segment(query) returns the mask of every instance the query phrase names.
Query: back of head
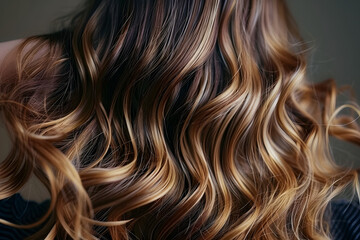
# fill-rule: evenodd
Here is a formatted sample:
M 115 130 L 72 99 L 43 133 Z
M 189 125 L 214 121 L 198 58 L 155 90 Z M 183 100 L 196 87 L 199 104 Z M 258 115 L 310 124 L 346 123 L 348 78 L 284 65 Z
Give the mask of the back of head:
M 107 231 L 113 239 L 188 239 L 330 239 L 329 227 L 324 215 L 327 204 L 352 182 L 359 194 L 358 171 L 341 167 L 335 163 L 329 151 L 329 135 L 360 144 L 359 128 L 350 116 L 337 117 L 341 108 L 348 107 L 360 113 L 356 103 L 335 108 L 337 88 L 331 80 L 314 85 L 306 79 L 306 57 L 307 49 L 283 0 L 263 1 L 233 0 L 161 1 L 89 0 L 67 26 L 57 32 L 26 39 L 18 50 L 17 73 L 0 80 L 2 95 L 0 105 L 4 112 L 16 146 L 0 167 L 0 199 L 5 198 L 17 192 L 32 173 L 41 179 L 51 194 L 50 209 L 40 221 L 49 221 L 39 236 L 81 239 L 91 239 Z

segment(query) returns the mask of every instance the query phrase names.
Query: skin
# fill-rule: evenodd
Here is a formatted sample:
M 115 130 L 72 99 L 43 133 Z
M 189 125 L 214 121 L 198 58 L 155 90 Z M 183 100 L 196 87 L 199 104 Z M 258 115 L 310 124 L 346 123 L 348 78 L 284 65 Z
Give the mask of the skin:
M 14 54 L 10 54 L 14 52 L 22 41 L 22 39 L 16 39 L 18 40 L 14 40 L 3 42 L 0 43 L 0 73 L 4 74 L 5 72 L 9 70 L 9 65 L 14 65 L 11 63 L 15 63 L 15 58 Z M 5 61 L 6 59 L 6 63 Z

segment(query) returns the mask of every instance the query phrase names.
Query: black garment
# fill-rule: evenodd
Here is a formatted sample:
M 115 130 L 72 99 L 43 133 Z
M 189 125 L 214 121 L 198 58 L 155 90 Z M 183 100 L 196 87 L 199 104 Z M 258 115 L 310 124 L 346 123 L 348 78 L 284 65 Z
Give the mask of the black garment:
M 40 204 L 36 202 L 32 201 L 27 201 L 22 198 L 18 193 L 8 198 L 1 200 L 0 203 L 0 218 L 4 219 L 16 224 L 29 224 L 34 222 L 42 217 L 46 212 L 49 206 L 50 202 L 49 200 L 45 201 Z M 40 230 L 42 226 L 30 229 L 21 229 L 10 227 L 6 225 L 0 224 L 0 240 L 18 240 L 23 239 L 31 235 Z
M 329 206 L 332 213 L 331 224 L 330 222 L 332 236 L 333 234 L 334 240 L 360 240 L 360 206 L 358 202 L 350 202 L 346 200 L 337 200 L 331 202 Z M 27 201 L 22 198 L 20 194 L 16 194 L 11 197 L 0 201 L 0 218 L 19 224 L 26 224 L 34 222 L 38 219 L 45 213 L 49 206 L 50 201 L 47 200 L 40 204 L 32 201 Z M 0 224 L 0 240 L 14 240 L 23 239 L 26 237 L 31 235 L 41 228 L 27 229 L 18 229 Z
M 350 202 L 346 200 L 337 200 L 330 203 L 332 211 L 331 228 L 331 232 L 334 236 L 334 240 L 360 240 L 360 205 L 358 201 Z

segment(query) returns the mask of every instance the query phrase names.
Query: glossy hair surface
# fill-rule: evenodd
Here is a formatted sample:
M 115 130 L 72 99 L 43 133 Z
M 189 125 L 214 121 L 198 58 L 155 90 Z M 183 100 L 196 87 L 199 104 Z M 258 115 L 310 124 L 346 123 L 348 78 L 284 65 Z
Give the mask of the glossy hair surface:
M 0 81 L 1 98 L 0 105 L 13 136 L 14 148 L 0 166 L 0 200 L 11 196 L 24 185 L 32 172 L 47 186 L 52 197 L 48 213 L 36 223 L 24 227 L 31 227 L 46 221 L 44 229 L 32 238 L 43 236 L 47 239 L 96 239 L 107 232 L 114 239 L 266 239 L 330 239 L 329 222 L 325 211 L 329 202 L 350 184 L 359 197 L 359 170 L 342 167 L 335 163 L 329 149 L 329 135 L 360 145 L 360 132 L 355 120 L 360 113 L 358 106 L 354 101 L 336 108 L 337 89 L 332 79 L 315 85 L 306 79 L 306 56 L 308 48 L 302 39 L 284 1 L 214 0 L 160 1 L 90 0 L 65 29 L 55 33 L 27 38 L 18 50 L 16 74 L 9 75 Z M 357 116 L 339 115 L 343 108 L 350 108 Z M 0 219 L 0 223 L 15 225 Z

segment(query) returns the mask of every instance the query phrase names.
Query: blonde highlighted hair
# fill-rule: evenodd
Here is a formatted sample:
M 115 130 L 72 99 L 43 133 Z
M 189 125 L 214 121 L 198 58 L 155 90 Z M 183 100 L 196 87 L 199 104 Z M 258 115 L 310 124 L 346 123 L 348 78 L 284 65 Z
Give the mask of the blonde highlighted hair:
M 349 186 L 360 195 L 358 170 L 337 165 L 329 150 L 329 135 L 360 145 L 360 129 L 351 115 L 339 116 L 342 109 L 349 108 L 359 116 L 359 107 L 354 101 L 336 108 L 337 89 L 333 80 L 312 84 L 306 77 L 306 58 L 308 47 L 298 32 L 297 27 L 283 0 L 211 0 L 161 1 L 93 0 L 88 2 L 65 28 L 57 32 L 27 38 L 18 49 L 16 73 L 1 79 L 1 108 L 5 115 L 7 126 L 13 134 L 14 147 L 6 159 L 0 163 L 0 199 L 7 198 L 19 190 L 33 173 L 43 182 L 51 195 L 50 207 L 46 214 L 35 224 L 19 226 L 1 219 L 0 223 L 27 229 L 46 222 L 43 229 L 32 238 L 61 239 L 96 239 L 106 232 L 114 239 L 330 239 L 329 222 L 325 211 L 330 201 Z

